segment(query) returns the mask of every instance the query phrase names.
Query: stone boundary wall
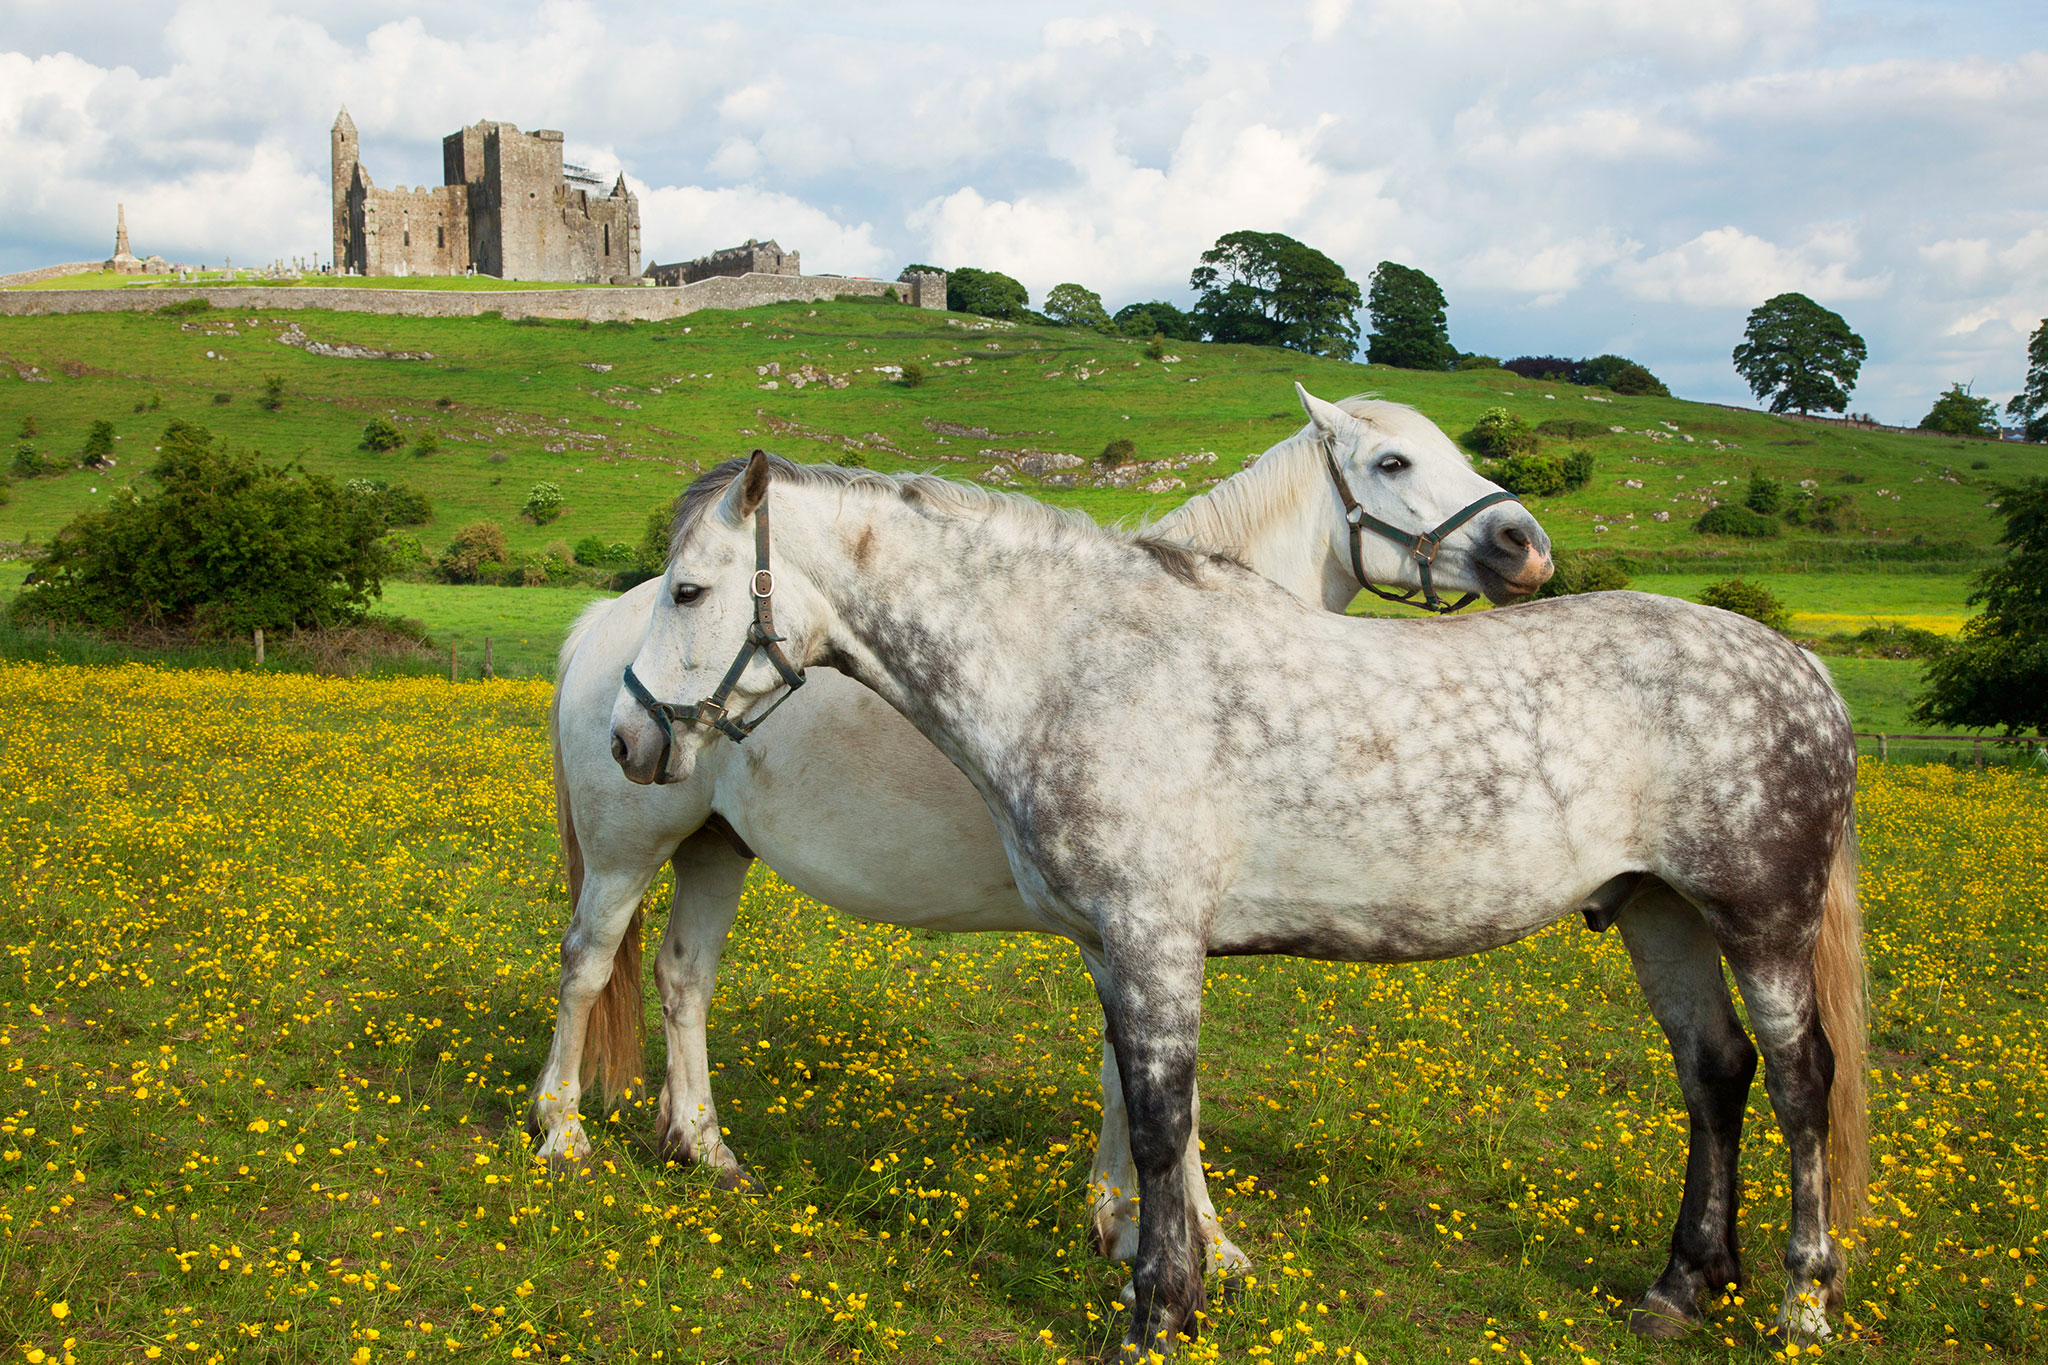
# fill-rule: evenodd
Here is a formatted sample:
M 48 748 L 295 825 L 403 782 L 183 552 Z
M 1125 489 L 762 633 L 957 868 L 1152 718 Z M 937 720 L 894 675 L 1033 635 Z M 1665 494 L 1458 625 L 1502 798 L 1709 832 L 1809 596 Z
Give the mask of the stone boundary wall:
M 472 317 L 493 311 L 508 319 L 530 317 L 555 320 L 622 321 L 665 321 L 706 309 L 739 309 L 773 303 L 830 301 L 842 294 L 879 298 L 893 288 L 901 298 L 912 291 L 902 282 L 825 276 L 748 275 L 735 277 L 714 277 L 678 287 L 629 286 L 579 289 L 476 291 L 239 285 L 0 292 L 0 316 L 41 316 L 118 311 L 147 312 L 191 298 L 202 298 L 227 312 L 302 309 L 373 313 L 407 317 Z M 943 298 L 921 306 L 943 308 Z
M 0 275 L 0 289 L 20 285 L 28 285 L 63 276 L 101 270 L 104 261 L 59 264 L 26 271 Z
M 1852 417 L 1838 417 L 1821 414 L 1803 414 L 1795 412 L 1771 413 L 1764 410 L 1719 403 L 1709 403 L 1705 405 L 1748 414 L 1780 417 L 1795 421 L 1858 430 L 1941 438 L 1995 442 L 2014 439 L 2004 435 L 1993 437 L 1930 431 L 1922 428 L 1887 425 Z

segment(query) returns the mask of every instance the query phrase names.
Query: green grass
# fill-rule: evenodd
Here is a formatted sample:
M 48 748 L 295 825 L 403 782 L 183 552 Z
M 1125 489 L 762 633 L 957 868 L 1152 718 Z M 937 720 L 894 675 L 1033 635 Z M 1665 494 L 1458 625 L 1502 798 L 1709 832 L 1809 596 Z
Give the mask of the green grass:
M 724 1126 L 761 1190 L 741 1199 L 650 1151 L 654 1105 L 584 1106 L 597 1148 L 589 1179 L 552 1179 L 525 1163 L 520 1121 L 552 1027 L 557 945 L 567 917 L 550 807 L 543 686 L 0 666 L 11 743 L 0 747 L 0 1078 L 0 1337 L 29 1359 L 315 1362 L 444 1358 L 705 1361 L 1073 1362 L 1103 1357 L 1124 1273 L 1092 1250 L 1084 1188 L 1095 1129 L 1096 1004 L 1071 947 L 1036 936 L 947 935 L 863 925 L 820 910 L 762 871 L 750 882 L 715 997 L 708 1044 Z M 1394 968 L 1244 957 L 1209 964 L 1201 1061 L 1204 1151 L 1217 1208 L 1258 1278 L 1215 1313 L 1207 1345 L 1225 1359 L 1679 1362 L 1761 1359 L 1779 1288 L 1785 1169 L 1761 1083 L 1749 1096 L 1740 1224 L 1752 1285 L 1689 1340 L 1645 1346 L 1627 1335 L 1625 1309 L 1660 1269 L 1681 1190 L 1687 1127 L 1664 1042 L 1644 1012 L 1617 934 L 1589 935 L 1573 921 L 1482 957 Z M 2048 1023 L 2040 777 L 1866 764 L 1859 801 L 1871 978 L 1874 1212 L 1836 1347 L 1872 1363 L 2043 1357 Z M 650 1066 L 661 1065 L 659 1017 L 649 988 Z
M 512 588 L 395 582 L 386 583 L 380 609 L 426 622 L 439 649 L 455 646 L 469 668 L 480 662 L 485 638 L 490 640 L 494 666 L 499 676 L 552 678 L 562 634 L 587 603 L 610 594 L 588 589 L 546 587 Z

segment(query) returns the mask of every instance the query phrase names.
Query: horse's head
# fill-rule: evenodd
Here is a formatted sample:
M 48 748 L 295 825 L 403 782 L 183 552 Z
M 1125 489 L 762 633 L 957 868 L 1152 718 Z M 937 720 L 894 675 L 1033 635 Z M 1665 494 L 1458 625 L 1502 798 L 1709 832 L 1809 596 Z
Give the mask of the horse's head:
M 755 707 L 777 691 L 802 685 L 803 631 L 798 623 L 813 595 L 799 577 L 769 555 L 770 458 L 757 449 L 742 468 L 737 460 L 708 473 L 685 495 L 674 546 L 644 642 L 626 673 L 612 716 L 612 752 L 628 780 L 643 784 L 686 781 L 704 745 L 718 732 L 740 741 L 779 700 L 755 715 Z
M 1332 548 L 1347 563 L 1362 565 L 1364 583 L 1482 596 L 1499 605 L 1534 595 L 1553 573 L 1549 538 L 1529 511 L 1480 474 L 1435 424 L 1411 409 L 1391 404 L 1363 419 L 1298 387 L 1297 392 L 1333 468 L 1358 508 L 1353 513 L 1333 503 Z

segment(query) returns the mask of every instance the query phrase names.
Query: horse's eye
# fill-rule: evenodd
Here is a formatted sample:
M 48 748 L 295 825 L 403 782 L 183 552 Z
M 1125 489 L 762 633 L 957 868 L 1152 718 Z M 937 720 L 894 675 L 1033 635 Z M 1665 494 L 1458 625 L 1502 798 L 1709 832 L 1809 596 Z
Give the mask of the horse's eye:
M 1395 454 L 1390 454 L 1379 460 L 1376 466 L 1380 472 L 1391 474 L 1397 473 L 1410 467 L 1411 462 L 1405 457 Z
M 686 606 L 695 604 L 703 597 L 705 590 L 701 585 L 680 583 L 675 586 L 673 597 L 676 604 Z

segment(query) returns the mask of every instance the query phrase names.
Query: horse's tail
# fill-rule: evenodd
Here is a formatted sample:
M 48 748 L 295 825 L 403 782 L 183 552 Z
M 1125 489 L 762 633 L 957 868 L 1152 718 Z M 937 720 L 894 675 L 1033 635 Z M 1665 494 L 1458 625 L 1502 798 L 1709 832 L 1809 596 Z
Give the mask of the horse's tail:
M 1858 889 L 1858 844 L 1853 807 L 1845 818 L 1827 882 L 1814 961 L 1819 1017 L 1836 1063 L 1829 1095 L 1830 1155 L 1832 1172 L 1830 1219 L 1838 1234 L 1856 1237 L 1865 1208 L 1869 1182 L 1869 1143 L 1867 1123 L 1867 1062 L 1866 977 Z
M 637 905 L 615 956 L 611 971 L 588 1020 L 581 1070 L 601 1077 L 607 1106 L 619 1101 L 641 1079 L 644 1050 L 641 969 L 642 911 Z M 578 647 L 612 603 L 601 600 L 585 610 L 568 631 L 558 657 L 557 684 L 549 710 L 549 735 L 552 749 L 558 832 L 572 909 L 579 905 L 585 870 L 574 820 L 571 789 L 567 780 L 560 723 L 563 683 Z

